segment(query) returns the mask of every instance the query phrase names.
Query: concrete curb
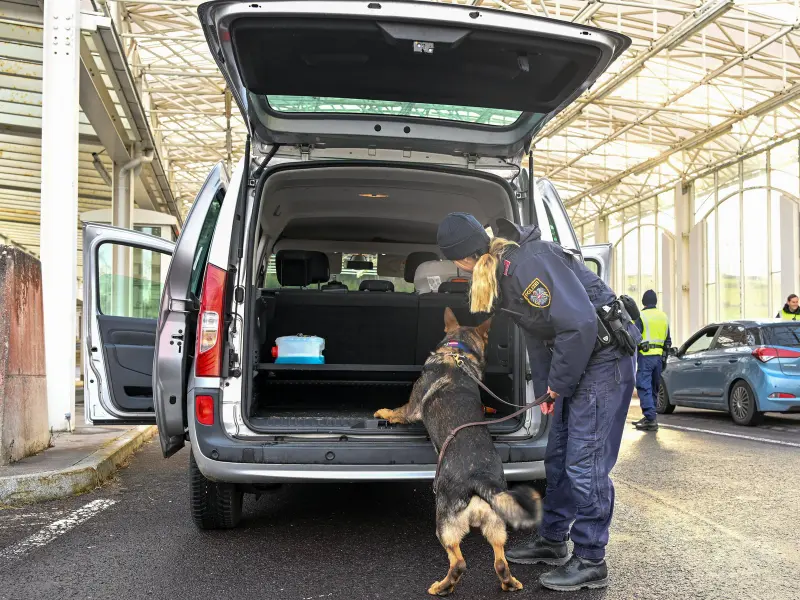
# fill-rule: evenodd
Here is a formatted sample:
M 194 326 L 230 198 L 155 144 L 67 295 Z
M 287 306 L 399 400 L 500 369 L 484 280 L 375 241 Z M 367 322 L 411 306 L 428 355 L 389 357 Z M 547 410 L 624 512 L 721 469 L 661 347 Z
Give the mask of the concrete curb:
M 69 497 L 93 490 L 113 475 L 121 464 L 157 433 L 157 426 L 137 426 L 107 443 L 89 456 L 68 468 L 55 471 L 45 471 L 38 473 L 0 477 L 0 504 L 12 505 L 33 503 Z

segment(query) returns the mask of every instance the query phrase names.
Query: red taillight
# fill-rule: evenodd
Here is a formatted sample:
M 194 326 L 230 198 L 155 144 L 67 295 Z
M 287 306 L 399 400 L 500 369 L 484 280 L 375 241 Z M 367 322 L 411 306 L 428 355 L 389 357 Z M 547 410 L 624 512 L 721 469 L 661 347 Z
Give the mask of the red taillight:
M 760 347 L 756 347 L 752 352 L 752 355 L 759 360 L 765 363 L 775 358 L 794 358 L 792 359 L 800 358 L 800 352 L 783 348 L 779 348 L 764 346 Z
M 278 358 L 278 347 L 276 346 L 272 348 L 271 353 L 271 354 L 274 359 L 277 358 Z
M 226 272 L 214 265 L 208 264 L 203 285 L 198 323 L 196 362 L 196 375 L 204 377 L 219 377 L 221 370 L 222 347 L 221 349 L 223 319 L 224 297 L 226 278 Z
M 770 398 L 791 399 L 796 397 L 794 394 L 782 392 L 775 392 L 768 395 L 769 399 Z
M 198 395 L 195 400 L 196 416 L 198 423 L 209 426 L 214 424 L 214 401 L 211 396 L 203 395 Z

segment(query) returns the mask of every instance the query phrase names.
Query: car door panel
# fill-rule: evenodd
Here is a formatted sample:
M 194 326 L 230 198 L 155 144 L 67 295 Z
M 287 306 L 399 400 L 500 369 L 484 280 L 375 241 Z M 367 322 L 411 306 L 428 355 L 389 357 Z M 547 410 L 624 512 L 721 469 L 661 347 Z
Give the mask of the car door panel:
M 153 412 L 152 362 L 155 343 L 156 319 L 137 319 L 102 315 L 98 317 L 104 355 L 115 402 L 122 410 L 133 412 Z
M 668 367 L 664 373 L 671 402 L 678 405 L 699 406 L 708 403 L 704 392 L 703 367 L 709 355 L 708 349 L 713 342 L 719 327 L 715 325 L 703 329 L 690 338 L 678 352 L 676 356 L 671 358 L 668 362 Z
M 188 375 L 191 368 L 195 344 L 197 307 L 210 246 L 222 202 L 228 187 L 229 179 L 223 163 L 218 163 L 205 180 L 193 203 L 175 247 L 161 300 L 158 323 L 154 325 L 156 354 L 151 359 L 155 389 L 154 405 L 162 452 L 166 458 L 178 451 L 184 444 L 187 421 L 185 401 Z
M 84 278 L 83 319 L 83 345 L 85 372 L 84 397 L 87 423 L 154 423 L 152 368 L 157 320 L 148 316 L 157 313 L 157 302 L 161 284 L 161 273 L 165 271 L 174 244 L 161 238 L 130 230 L 86 222 L 83 233 Z M 148 278 L 148 274 L 156 273 L 157 279 Z M 122 274 L 116 270 L 123 264 Z
M 612 251 L 612 243 L 605 244 L 585 245 L 581 246 L 581 253 L 587 266 L 598 274 L 604 282 L 610 283 L 610 270 Z

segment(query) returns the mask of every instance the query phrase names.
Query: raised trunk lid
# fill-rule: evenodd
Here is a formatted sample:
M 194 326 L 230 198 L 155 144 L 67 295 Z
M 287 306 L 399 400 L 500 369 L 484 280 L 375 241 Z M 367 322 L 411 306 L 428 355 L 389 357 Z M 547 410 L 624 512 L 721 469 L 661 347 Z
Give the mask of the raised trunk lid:
M 256 142 L 304 147 L 393 149 L 407 153 L 432 153 L 444 156 L 519 158 L 544 124 L 588 88 L 631 43 L 624 35 L 561 21 L 474 7 L 419 2 L 293 1 L 277 0 L 265 3 L 226 1 L 202 4 L 198 11 L 211 51 L 226 78 Z

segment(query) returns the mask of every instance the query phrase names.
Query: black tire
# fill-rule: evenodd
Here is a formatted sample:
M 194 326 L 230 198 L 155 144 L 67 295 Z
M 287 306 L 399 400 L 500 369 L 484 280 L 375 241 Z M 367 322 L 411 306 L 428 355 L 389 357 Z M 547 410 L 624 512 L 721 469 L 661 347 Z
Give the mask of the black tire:
M 236 528 L 241 519 L 243 494 L 235 484 L 211 482 L 200 471 L 191 451 L 189 459 L 190 483 L 190 498 L 192 518 L 198 528 L 207 530 Z
M 729 412 L 734 422 L 739 425 L 746 426 L 755 426 L 762 422 L 763 418 L 763 413 L 759 412 L 757 408 L 757 399 L 751 387 L 745 381 L 736 381 L 732 387 L 729 394 Z
M 663 379 L 660 381 L 659 390 L 656 399 L 656 412 L 659 414 L 672 414 L 676 408 L 675 405 L 670 403 L 668 393 L 665 385 Z

